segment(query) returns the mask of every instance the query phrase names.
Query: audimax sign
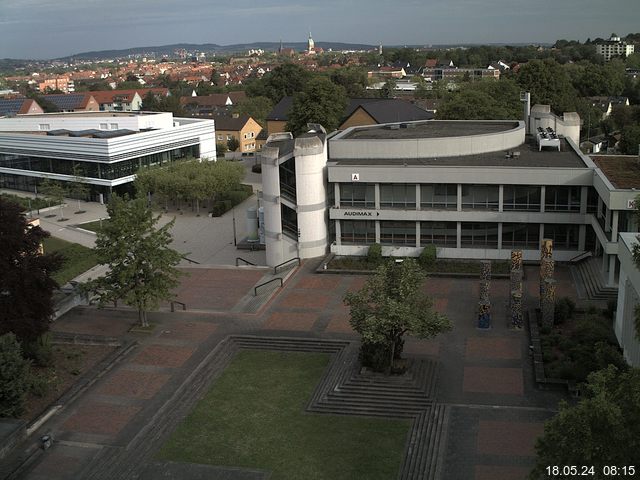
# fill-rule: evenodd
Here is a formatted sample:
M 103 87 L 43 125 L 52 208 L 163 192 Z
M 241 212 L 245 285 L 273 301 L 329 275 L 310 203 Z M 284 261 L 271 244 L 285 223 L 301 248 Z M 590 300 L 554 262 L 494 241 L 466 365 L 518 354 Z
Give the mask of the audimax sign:
M 377 211 L 361 210 L 340 210 L 343 217 L 350 217 L 367 218 L 371 218 L 379 216 L 381 214 Z

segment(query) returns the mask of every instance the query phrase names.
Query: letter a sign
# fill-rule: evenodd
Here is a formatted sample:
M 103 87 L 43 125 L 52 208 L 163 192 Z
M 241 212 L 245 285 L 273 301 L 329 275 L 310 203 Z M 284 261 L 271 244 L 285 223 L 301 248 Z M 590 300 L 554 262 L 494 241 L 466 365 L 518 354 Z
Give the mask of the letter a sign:
M 360 180 L 359 175 L 359 173 L 352 173 L 351 177 L 352 181 L 352 182 L 356 182 Z

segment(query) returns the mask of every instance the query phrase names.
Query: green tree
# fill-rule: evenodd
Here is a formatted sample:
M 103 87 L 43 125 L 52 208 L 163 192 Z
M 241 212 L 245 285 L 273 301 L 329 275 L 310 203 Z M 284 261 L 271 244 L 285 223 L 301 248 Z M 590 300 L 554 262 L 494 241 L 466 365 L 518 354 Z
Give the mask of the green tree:
M 368 85 L 367 71 L 363 67 L 355 66 L 346 66 L 348 67 L 338 68 L 333 70 L 330 75 L 330 78 L 332 82 L 343 87 L 348 97 L 353 98 L 364 97 L 368 96 L 366 88 Z
M 85 200 L 90 190 L 87 183 L 82 166 L 76 164 L 73 169 L 74 177 L 69 186 L 69 192 L 71 196 L 76 197 L 77 201 L 78 210 L 74 213 L 78 214 L 85 213 L 81 208 L 80 200 Z
M 13 333 L 6 333 L 0 337 L 0 417 L 19 417 L 23 412 L 26 395 L 29 388 L 30 368 L 30 362 L 22 357 L 20 344 Z
M 61 182 L 46 178 L 40 185 L 39 191 L 46 199 L 50 204 L 58 205 L 59 217 L 59 221 L 64 220 L 64 211 L 63 213 L 65 195 L 67 194 L 66 189 Z
M 53 313 L 53 292 L 57 285 L 51 276 L 62 265 L 62 258 L 55 254 L 41 254 L 41 242 L 50 235 L 38 226 L 31 226 L 21 212 L 20 206 L 0 196 L 0 272 L 0 335 L 12 332 L 23 342 L 33 341 L 49 329 L 49 320 Z
M 396 79 L 390 78 L 385 81 L 385 82 L 380 90 L 380 97 L 383 98 L 392 98 L 394 95 L 397 85 Z
M 224 154 L 228 151 L 228 147 L 226 143 L 224 142 L 217 142 L 216 145 L 216 153 L 217 157 L 224 157 Z
M 233 152 L 237 151 L 240 146 L 240 143 L 238 139 L 234 136 L 233 136 L 228 140 L 227 141 L 227 145 L 228 151 Z
M 600 479 L 611 478 L 603 474 L 603 467 L 614 465 L 635 465 L 637 476 L 640 457 L 640 369 L 628 369 L 621 372 L 612 365 L 607 368 L 590 374 L 586 388 L 586 393 L 577 405 L 571 406 L 561 401 L 559 413 L 545 424 L 544 433 L 536 442 L 537 463 L 530 476 L 532 480 L 548 478 L 546 467 L 550 465 L 594 465 L 595 475 L 589 478 Z
M 98 295 L 100 303 L 120 300 L 137 309 L 141 327 L 148 326 L 147 312 L 157 308 L 160 302 L 170 300 L 173 296 L 172 291 L 179 283 L 180 272 L 176 267 L 182 258 L 180 254 L 169 247 L 172 240 L 170 230 L 173 226 L 174 220 L 157 229 L 160 216 L 154 217 L 143 198 L 131 200 L 114 195 L 107 208 L 109 219 L 98 233 L 95 250 L 100 263 L 109 266 L 105 276 L 88 282 L 87 288 Z
M 371 276 L 360 291 L 347 293 L 344 299 L 345 304 L 350 307 L 350 323 L 353 329 L 362 336 L 361 360 L 373 367 L 392 369 L 394 361 L 400 357 L 403 343 L 402 336 L 407 333 L 419 338 L 428 339 L 453 328 L 450 321 L 442 314 L 434 310 L 432 300 L 426 296 L 423 290 L 425 274 L 414 259 L 406 259 L 399 264 L 390 259 L 377 269 L 375 275 Z M 377 360 L 370 363 L 368 358 L 371 351 Z
M 485 80 L 483 81 L 467 83 L 461 86 L 460 90 L 449 95 L 438 108 L 437 115 L 438 119 L 516 119 L 522 117 L 522 107 L 519 99 L 520 89 L 513 80 Z
M 248 97 L 241 100 L 238 103 L 234 108 L 234 112 L 243 115 L 247 115 L 251 117 L 263 127 L 266 127 L 266 118 L 273 108 L 273 102 L 268 97 L 260 96 L 255 97 Z
M 640 154 L 640 125 L 629 125 L 623 128 L 622 133 L 620 141 L 620 147 L 621 153 L 629 155 L 636 155 Z
M 250 83 L 247 87 L 246 91 L 248 96 L 267 96 L 274 104 L 279 102 L 285 96 L 291 96 L 302 91 L 307 83 L 312 78 L 312 74 L 301 66 L 291 63 L 285 63 L 264 75 L 261 79 Z
M 305 133 L 308 123 L 317 123 L 323 125 L 327 131 L 333 131 L 338 127 L 343 116 L 347 105 L 347 98 L 344 88 L 333 83 L 325 77 L 318 77 L 310 80 L 302 93 L 295 94 L 286 129 L 296 134 Z
M 576 110 L 576 99 L 578 95 L 572 84 L 569 76 L 566 70 L 558 63 L 554 60 L 548 59 L 546 60 L 532 60 L 523 65 L 520 69 L 516 77 L 519 85 L 526 91 L 530 92 L 532 104 L 548 104 L 554 112 L 560 114 L 567 112 Z

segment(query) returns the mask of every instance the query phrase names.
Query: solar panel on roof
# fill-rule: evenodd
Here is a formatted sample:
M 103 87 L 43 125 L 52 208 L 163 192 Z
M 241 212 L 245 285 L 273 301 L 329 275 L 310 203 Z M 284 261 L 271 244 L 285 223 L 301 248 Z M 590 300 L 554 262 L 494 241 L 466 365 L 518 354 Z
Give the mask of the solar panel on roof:
M 49 95 L 43 96 L 52 103 L 55 104 L 58 109 L 63 110 L 72 110 L 80 107 L 84 98 L 84 94 L 62 94 L 58 95 Z
M 0 99 L 0 115 L 6 115 L 17 114 L 20 110 L 22 106 L 26 99 L 22 98 L 18 99 Z

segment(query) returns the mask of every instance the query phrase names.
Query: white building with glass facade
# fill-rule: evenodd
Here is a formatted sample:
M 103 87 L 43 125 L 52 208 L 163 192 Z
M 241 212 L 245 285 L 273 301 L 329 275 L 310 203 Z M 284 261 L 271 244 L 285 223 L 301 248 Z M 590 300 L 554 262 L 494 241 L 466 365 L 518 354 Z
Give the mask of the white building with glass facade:
M 428 244 L 435 244 L 440 258 L 507 259 L 511 249 L 522 249 L 525 260 L 539 260 L 539 244 L 544 237 L 553 239 L 555 260 L 567 261 L 587 251 L 599 256 L 607 284 L 615 285 L 617 281 L 618 232 L 636 230 L 633 202 L 637 192 L 625 186 L 616 185 L 607 175 L 611 162 L 597 162 L 581 153 L 573 139 L 579 128 L 579 118 L 574 114 L 556 118 L 545 109 L 533 107 L 528 128 L 523 121 L 426 121 L 351 128 L 328 137 L 323 133 L 307 133 L 304 139 L 270 139 L 262 164 L 268 263 L 274 265 L 295 256 L 303 258 L 319 256 L 328 251 L 341 255 L 365 255 L 370 244 L 381 243 L 384 255 L 415 256 Z M 312 210 L 314 214 L 313 224 L 301 222 Z M 314 164 L 313 177 L 305 172 Z M 314 143 L 313 154 L 305 149 Z
M 171 113 L 142 112 L 138 113 L 76 112 L 70 113 L 31 115 L 0 118 L 0 187 L 34 192 L 45 178 L 62 181 L 73 181 L 78 173 L 90 187 L 92 199 L 96 200 L 101 196 L 105 201 L 112 192 L 124 193 L 129 191 L 138 169 L 188 158 L 216 159 L 215 135 L 215 123 L 211 120 L 184 118 L 174 118 Z

